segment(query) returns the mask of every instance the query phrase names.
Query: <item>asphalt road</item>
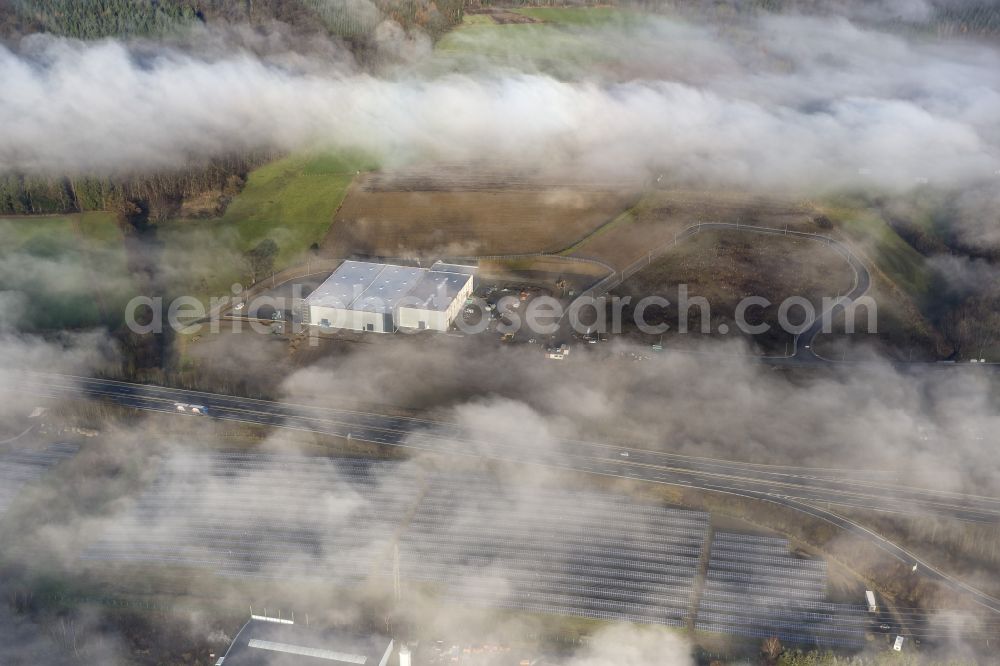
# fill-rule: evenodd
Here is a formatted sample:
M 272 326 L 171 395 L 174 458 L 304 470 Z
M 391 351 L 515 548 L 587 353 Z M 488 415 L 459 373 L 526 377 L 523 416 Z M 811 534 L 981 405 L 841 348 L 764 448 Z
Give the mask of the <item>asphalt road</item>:
M 57 398 L 85 396 L 143 410 L 166 412 L 193 418 L 215 418 L 334 435 L 360 441 L 423 450 L 439 454 L 472 456 L 686 487 L 761 500 L 802 512 L 866 539 L 908 566 L 917 565 L 919 573 L 968 595 L 987 608 L 1000 613 L 1000 601 L 934 569 L 899 546 L 833 512 L 834 507 L 905 513 L 931 513 L 967 521 L 1000 522 L 1000 499 L 902 486 L 880 473 L 773 466 L 717 460 L 657 452 L 592 441 L 556 440 L 552 446 L 539 448 L 527 433 L 474 430 L 448 423 L 335 408 L 286 403 L 91 378 L 36 373 L 27 375 L 18 387 L 22 392 Z M 209 417 L 177 411 L 176 403 L 196 404 L 208 407 Z
M 465 429 L 451 423 L 336 408 L 278 402 L 99 379 L 53 375 L 33 375 L 20 385 L 24 390 L 56 397 L 84 393 L 91 397 L 141 409 L 177 413 L 176 403 L 204 405 L 214 418 L 308 431 L 437 453 L 467 455 L 539 464 L 596 473 L 611 473 L 652 481 L 725 490 L 750 491 L 824 505 L 907 514 L 928 513 L 975 522 L 1000 522 L 1000 499 L 905 486 L 895 474 L 876 470 L 838 470 L 767 465 L 711 459 L 638 449 L 612 443 L 562 439 L 543 449 L 536 446 L 529 432 Z

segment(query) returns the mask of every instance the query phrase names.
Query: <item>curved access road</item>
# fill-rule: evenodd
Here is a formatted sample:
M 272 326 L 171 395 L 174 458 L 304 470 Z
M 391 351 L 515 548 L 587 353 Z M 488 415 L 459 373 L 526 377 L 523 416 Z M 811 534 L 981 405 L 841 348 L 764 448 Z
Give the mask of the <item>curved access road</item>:
M 843 257 L 853 270 L 854 276 L 853 286 L 849 292 L 841 297 L 830 307 L 814 316 L 812 321 L 802 323 L 803 330 L 794 336 L 792 354 L 785 357 L 765 357 L 764 361 L 781 363 L 785 359 L 796 364 L 826 362 L 831 361 L 820 356 L 812 349 L 815 338 L 822 332 L 826 323 L 831 322 L 837 311 L 852 307 L 855 302 L 867 293 L 871 285 L 871 275 L 866 265 L 846 244 L 826 235 L 791 230 L 734 223 L 708 222 L 689 226 L 677 235 L 678 240 L 692 236 L 702 231 L 720 229 L 769 235 L 798 237 L 825 244 Z

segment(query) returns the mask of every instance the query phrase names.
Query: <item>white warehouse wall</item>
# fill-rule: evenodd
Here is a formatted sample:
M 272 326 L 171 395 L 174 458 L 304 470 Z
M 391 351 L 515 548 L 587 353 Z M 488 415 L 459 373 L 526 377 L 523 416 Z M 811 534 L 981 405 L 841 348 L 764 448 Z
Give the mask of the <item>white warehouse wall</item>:
M 425 322 L 425 328 L 430 330 L 447 331 L 450 325 L 450 321 L 447 317 L 447 311 L 433 310 L 407 306 L 399 308 L 398 315 L 398 321 L 399 327 L 403 328 L 420 329 L 420 322 Z
M 390 332 L 394 330 L 391 325 L 387 326 L 386 315 L 382 313 L 316 306 L 310 306 L 310 321 L 312 325 L 320 326 L 324 319 L 328 321 L 331 327 L 338 329 L 342 329 L 358 331 L 367 331 L 370 323 L 373 332 Z
M 398 327 L 420 329 L 420 322 L 425 322 L 425 328 L 430 330 L 445 331 L 449 330 L 451 324 L 459 314 L 464 306 L 466 299 L 471 296 L 473 289 L 473 280 L 471 275 L 466 283 L 451 302 L 446 310 L 438 310 L 406 305 L 398 308 L 396 321 Z

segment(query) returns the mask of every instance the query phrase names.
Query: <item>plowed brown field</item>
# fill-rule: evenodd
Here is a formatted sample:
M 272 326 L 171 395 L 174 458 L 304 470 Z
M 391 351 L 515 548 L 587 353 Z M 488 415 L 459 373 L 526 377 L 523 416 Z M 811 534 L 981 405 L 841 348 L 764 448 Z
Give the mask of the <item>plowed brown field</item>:
M 613 186 L 605 189 L 588 184 L 543 184 L 512 181 L 507 185 L 492 179 L 483 179 L 481 186 L 462 179 L 450 184 L 440 179 L 416 179 L 412 177 L 390 180 L 380 173 L 360 177 L 348 193 L 323 244 L 324 253 L 331 256 L 343 256 L 350 253 L 383 256 L 419 256 L 434 255 L 457 256 L 490 255 L 561 251 L 615 217 L 638 201 L 638 192 Z

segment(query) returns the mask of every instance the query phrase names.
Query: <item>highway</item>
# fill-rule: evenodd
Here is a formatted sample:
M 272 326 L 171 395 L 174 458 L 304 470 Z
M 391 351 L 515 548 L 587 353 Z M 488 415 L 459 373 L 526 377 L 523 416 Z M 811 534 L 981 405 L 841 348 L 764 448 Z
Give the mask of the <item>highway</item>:
M 500 432 L 462 428 L 452 423 L 327 407 L 285 403 L 92 378 L 32 374 L 20 386 L 36 394 L 63 397 L 81 394 L 144 410 L 177 413 L 176 403 L 205 405 L 214 418 L 348 437 L 360 441 L 423 450 L 440 454 L 470 455 L 519 462 L 526 462 L 595 473 L 612 473 L 650 481 L 732 491 L 750 491 L 825 505 L 898 513 L 934 513 L 945 517 L 978 522 L 1000 522 L 1000 499 L 899 485 L 893 476 L 880 471 L 818 469 L 767 465 L 711 459 L 639 449 L 618 444 L 571 439 L 556 440 L 555 446 L 540 449 L 530 440 L 530 433 Z
M 865 474 L 860 471 L 786 467 L 717 460 L 650 451 L 608 443 L 563 439 L 540 449 L 527 433 L 487 431 L 463 428 L 451 423 L 336 408 L 278 402 L 101 379 L 39 373 L 24 374 L 18 390 L 40 396 L 56 398 L 88 397 L 142 410 L 165 412 L 193 418 L 210 418 L 177 411 L 176 403 L 205 405 L 212 418 L 333 435 L 359 441 L 448 455 L 463 455 L 680 486 L 761 500 L 802 512 L 866 539 L 908 566 L 916 564 L 921 573 L 975 599 L 979 604 L 1000 613 L 999 601 L 939 572 L 895 544 L 833 512 L 835 507 L 904 513 L 929 513 L 969 521 L 1000 522 L 1000 499 L 902 486 L 879 474 Z

